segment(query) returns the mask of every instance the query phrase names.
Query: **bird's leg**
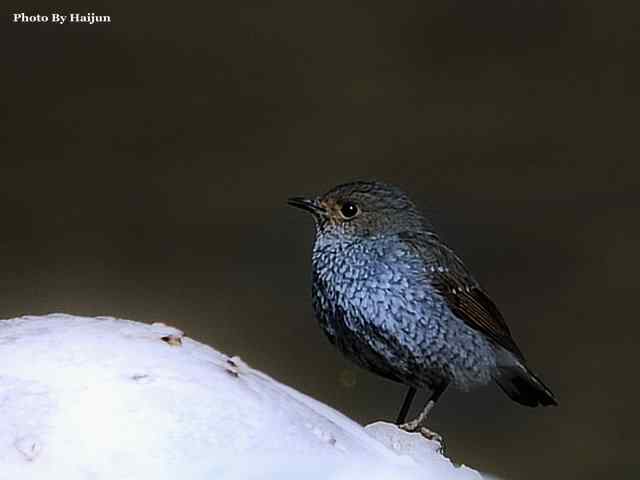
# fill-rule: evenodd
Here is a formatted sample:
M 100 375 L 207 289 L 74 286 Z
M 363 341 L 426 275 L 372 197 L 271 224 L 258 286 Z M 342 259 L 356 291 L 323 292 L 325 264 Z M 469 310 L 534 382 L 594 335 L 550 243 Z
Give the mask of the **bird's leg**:
M 420 427 L 424 426 L 425 421 L 429 413 L 435 404 L 435 402 L 430 399 L 427 403 L 425 407 L 418 416 L 414 419 L 408 422 L 401 424 L 400 427 L 408 431 L 417 431 Z
M 448 382 L 444 382 L 434 389 L 432 394 L 422 412 L 412 421 L 399 425 L 399 427 L 408 432 L 420 432 L 425 438 L 436 441 L 443 445 L 443 438 L 438 434 L 428 429 L 425 425 L 425 421 L 429 413 L 448 386 Z
M 417 389 L 413 387 L 409 387 L 404 400 L 403 404 L 397 418 L 396 424 L 400 425 L 405 423 L 407 414 L 410 408 L 412 402 L 416 394 Z

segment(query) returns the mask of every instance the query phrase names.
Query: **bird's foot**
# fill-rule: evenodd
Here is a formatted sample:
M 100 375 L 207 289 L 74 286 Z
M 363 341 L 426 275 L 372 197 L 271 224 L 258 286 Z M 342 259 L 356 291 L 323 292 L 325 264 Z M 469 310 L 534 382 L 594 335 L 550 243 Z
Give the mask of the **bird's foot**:
M 413 420 L 400 425 L 403 430 L 410 432 L 416 432 L 420 427 L 424 426 L 427 417 L 429 413 L 435 404 L 435 401 L 430 400 L 425 407 L 421 413 Z
M 422 427 L 421 423 L 422 423 L 420 418 L 417 418 L 413 420 L 397 426 L 399 427 L 399 428 L 408 432 L 416 432 Z
M 419 433 L 428 440 L 434 441 L 440 444 L 439 450 L 441 453 L 444 452 L 445 446 L 444 440 L 442 436 L 436 432 L 433 431 L 425 427 L 420 427 Z
M 426 418 L 436 402 L 429 401 L 424 409 L 417 418 L 413 420 L 400 425 L 399 428 L 412 433 L 419 433 L 426 439 L 438 442 L 440 445 L 440 451 L 444 452 L 444 441 L 442 436 L 437 433 L 432 431 L 425 426 Z
M 403 430 L 407 432 L 414 433 L 418 433 L 422 435 L 425 439 L 436 442 L 440 444 L 440 446 L 438 450 L 440 453 L 444 453 L 445 445 L 443 437 L 439 434 L 429 429 L 415 419 L 415 420 L 406 423 L 398 426 Z

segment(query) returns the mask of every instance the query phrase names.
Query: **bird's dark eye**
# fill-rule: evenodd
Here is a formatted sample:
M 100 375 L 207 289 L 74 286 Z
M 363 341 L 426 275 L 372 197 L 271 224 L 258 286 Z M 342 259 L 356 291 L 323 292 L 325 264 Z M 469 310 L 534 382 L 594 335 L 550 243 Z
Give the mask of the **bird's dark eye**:
M 357 205 L 351 202 L 345 202 L 341 207 L 340 211 L 342 215 L 345 219 L 349 219 L 355 217 L 359 212 Z

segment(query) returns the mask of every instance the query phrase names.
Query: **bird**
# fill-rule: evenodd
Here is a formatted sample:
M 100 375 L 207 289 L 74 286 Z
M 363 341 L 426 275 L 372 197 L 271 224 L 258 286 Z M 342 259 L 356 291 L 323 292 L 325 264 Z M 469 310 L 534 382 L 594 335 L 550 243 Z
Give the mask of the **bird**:
M 441 440 L 440 436 L 426 428 L 425 421 L 432 408 L 450 385 L 465 391 L 494 381 L 512 401 L 529 407 L 558 405 L 554 394 L 528 366 L 500 311 L 457 254 L 442 240 L 432 225 L 403 190 L 395 186 L 381 182 L 360 180 L 338 185 L 319 197 L 290 197 L 287 204 L 309 212 L 314 219 L 315 237 L 312 253 L 312 302 L 314 315 L 331 343 L 346 357 L 364 369 L 409 387 L 395 422 L 407 431 L 418 431 L 429 437 Z M 406 423 L 406 417 L 417 390 L 428 389 L 430 393 L 425 407 L 414 420 Z

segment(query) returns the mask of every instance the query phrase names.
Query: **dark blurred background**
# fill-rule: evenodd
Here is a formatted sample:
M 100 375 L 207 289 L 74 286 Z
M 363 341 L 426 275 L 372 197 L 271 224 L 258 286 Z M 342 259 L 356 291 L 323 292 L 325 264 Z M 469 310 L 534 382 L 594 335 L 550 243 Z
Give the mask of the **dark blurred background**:
M 298 2 L 210 2 L 206 4 L 114 1 L 90 6 L 45 2 L 8 6 L 0 35 L 3 47 L 0 178 L 0 261 L 0 317 L 63 312 L 166 322 L 229 354 L 238 354 L 252 365 L 363 422 L 395 418 L 405 389 L 353 367 L 333 350 L 310 314 L 311 219 L 285 205 L 287 196 L 321 193 L 339 182 L 365 177 L 399 184 L 413 196 L 499 304 L 530 363 L 560 398 L 558 408 L 528 409 L 512 403 L 495 386 L 466 394 L 449 390 L 432 415 L 431 427 L 445 436 L 453 460 L 511 479 L 568 478 L 637 478 L 640 387 L 637 372 L 640 173 L 638 135 L 640 52 L 637 2 L 562 1 Z M 110 25 L 11 24 L 11 12 L 42 13 L 92 12 L 113 17 Z

